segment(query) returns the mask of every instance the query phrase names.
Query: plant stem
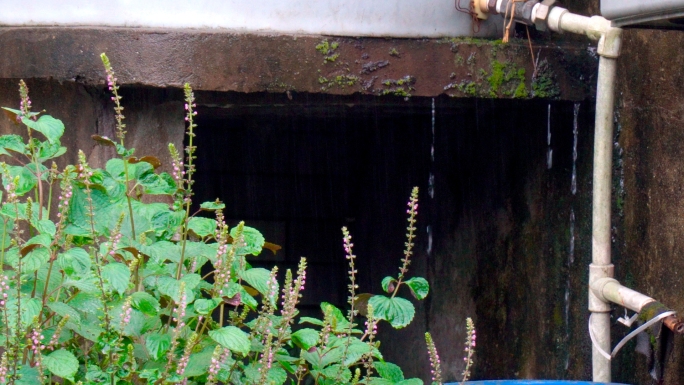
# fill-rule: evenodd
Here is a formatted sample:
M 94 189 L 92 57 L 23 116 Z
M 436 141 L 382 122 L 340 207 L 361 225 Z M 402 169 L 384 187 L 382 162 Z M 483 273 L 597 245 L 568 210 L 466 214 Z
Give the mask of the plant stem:
M 124 164 L 125 176 L 125 185 L 127 190 L 126 192 L 126 196 L 129 212 L 130 221 L 131 225 L 131 229 L 132 237 L 135 242 L 136 239 L 136 234 L 135 230 L 133 212 L 131 200 L 130 195 L 128 189 L 129 181 L 130 181 L 129 177 L 128 164 L 128 156 L 123 159 Z M 123 142 L 123 139 L 120 141 Z

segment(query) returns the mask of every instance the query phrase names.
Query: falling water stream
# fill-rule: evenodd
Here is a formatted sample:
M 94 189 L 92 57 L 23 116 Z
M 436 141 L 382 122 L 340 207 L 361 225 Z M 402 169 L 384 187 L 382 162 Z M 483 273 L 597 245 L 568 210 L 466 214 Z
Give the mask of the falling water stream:
M 551 147 L 551 104 L 548 104 L 547 113 L 547 165 L 547 169 L 551 169 L 552 168 L 553 160 L 553 150 Z
M 431 199 L 434 199 L 435 179 L 434 173 L 435 151 L 435 122 L 436 118 L 435 105 L 435 100 L 433 97 L 431 100 L 431 134 L 432 136 L 431 141 L 430 160 L 431 158 L 430 171 L 428 181 L 428 193 Z M 433 239 L 432 229 L 429 223 L 426 228 L 427 236 L 427 254 L 430 255 L 432 251 Z
M 574 108 L 573 117 L 574 115 L 573 126 L 573 150 L 572 154 L 573 160 L 572 166 L 571 189 L 573 195 L 575 195 L 577 190 L 576 175 L 576 168 L 577 152 L 578 130 L 578 116 L 580 105 L 579 103 L 575 103 Z
M 573 137 L 572 160 L 571 189 L 571 193 L 574 197 L 577 192 L 577 174 L 576 165 L 578 157 L 578 119 L 580 104 L 575 102 L 573 110 Z M 567 265 L 569 270 L 574 263 L 575 251 L 575 226 L 576 218 L 573 203 L 571 203 L 570 213 L 569 236 L 569 244 Z M 566 333 L 566 337 L 569 341 L 570 335 L 570 327 L 569 323 L 570 315 L 570 295 L 571 289 L 570 274 L 568 274 L 564 296 L 565 306 L 564 310 Z M 569 366 L 569 353 L 566 357 L 565 368 L 567 370 Z

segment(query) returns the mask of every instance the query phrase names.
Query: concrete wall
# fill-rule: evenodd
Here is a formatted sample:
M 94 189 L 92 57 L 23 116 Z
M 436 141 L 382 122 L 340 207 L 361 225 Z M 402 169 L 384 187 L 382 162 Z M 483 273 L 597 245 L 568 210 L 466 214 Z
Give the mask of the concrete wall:
M 684 130 L 684 72 L 682 72 L 684 37 L 683 32 L 643 31 L 632 30 L 625 33 L 623 55 L 619 60 L 618 108 L 619 138 L 622 154 L 616 168 L 616 190 L 620 191 L 620 174 L 624 175 L 624 193 L 615 195 L 616 225 L 616 274 L 639 290 L 649 294 L 678 311 L 684 311 L 684 257 L 684 245 L 681 241 L 684 236 Z M 618 368 L 617 378 L 633 384 L 652 384 L 647 374 L 646 361 L 643 356 L 626 356 Z M 674 385 L 684 383 L 684 344 L 680 335 L 674 339 L 673 354 L 666 364 L 663 384 Z

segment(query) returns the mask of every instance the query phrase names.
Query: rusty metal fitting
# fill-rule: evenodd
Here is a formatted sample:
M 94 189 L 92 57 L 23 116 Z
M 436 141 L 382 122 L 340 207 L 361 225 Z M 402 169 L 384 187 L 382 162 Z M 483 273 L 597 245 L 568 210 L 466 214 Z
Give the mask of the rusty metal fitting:
M 663 324 L 669 329 L 676 333 L 680 334 L 684 334 L 684 321 L 683 321 L 676 316 L 678 315 L 672 315 L 663 319 Z

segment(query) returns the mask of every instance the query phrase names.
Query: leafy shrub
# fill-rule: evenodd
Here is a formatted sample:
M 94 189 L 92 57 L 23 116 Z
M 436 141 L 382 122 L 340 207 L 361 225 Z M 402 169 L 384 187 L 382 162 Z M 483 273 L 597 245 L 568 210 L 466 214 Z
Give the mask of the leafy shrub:
M 158 172 L 159 160 L 151 156 L 136 157 L 134 149 L 125 148 L 126 129 L 116 77 L 106 56 L 102 55 L 115 108 L 116 138 L 93 136 L 100 145 L 113 147 L 117 153 L 102 170 L 90 167 L 83 152 L 79 152 L 78 163 L 59 169 L 53 161 L 67 151 L 59 142 L 66 129 L 61 121 L 43 113 L 32 111 L 26 83 L 20 81 L 20 109 L 3 108 L 13 120 L 27 129 L 22 136 L 16 134 L 0 136 L 0 153 L 7 161 L 0 163 L 4 195 L 0 191 L 0 326 L 0 383 L 19 384 L 53 383 L 108 384 L 222 383 L 241 384 L 423 384 L 419 379 L 405 379 L 399 367 L 383 360 L 376 337 L 377 323 L 384 320 L 397 329 L 410 324 L 415 312 L 411 302 L 397 295 L 403 285 L 419 300 L 426 297 L 430 288 L 425 278 L 407 277 L 412 252 L 419 191 L 414 187 L 408 206 L 409 221 L 406 247 L 398 275 L 381 281 L 386 295 L 357 294 L 354 248 L 348 230 L 343 227 L 343 245 L 349 265 L 349 308 L 346 315 L 332 304 L 321 303 L 322 319 L 298 317 L 297 306 L 306 282 L 306 260 L 302 258 L 295 274 L 287 270 L 280 288 L 277 269 L 252 268 L 245 256 L 258 255 L 266 244 L 261 233 L 241 223 L 230 229 L 223 217 L 224 204 L 219 201 L 201 203 L 201 212 L 214 212 L 215 219 L 201 217 L 191 211 L 195 150 L 195 99 L 189 84 L 184 86 L 188 142 L 184 156 L 170 143 L 173 173 Z M 147 196 L 168 196 L 173 203 L 149 203 Z M 200 273 L 205 264 L 212 272 L 202 277 Z

